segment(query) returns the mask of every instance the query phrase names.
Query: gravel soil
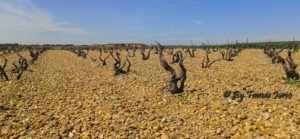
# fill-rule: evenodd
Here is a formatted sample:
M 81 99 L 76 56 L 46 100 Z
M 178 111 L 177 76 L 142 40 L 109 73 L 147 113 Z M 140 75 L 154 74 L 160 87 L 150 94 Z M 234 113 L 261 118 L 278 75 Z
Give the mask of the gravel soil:
M 284 84 L 285 72 L 280 64 L 272 64 L 270 59 L 261 50 L 255 49 L 243 50 L 233 61 L 226 61 L 222 60 L 215 63 L 209 68 L 205 69 L 201 68 L 201 62 L 204 55 L 204 50 L 197 50 L 194 58 L 187 56 L 183 63 L 187 70 L 187 79 L 185 83 L 184 93 L 173 95 L 168 92 L 170 73 L 164 70 L 159 62 L 158 55 L 152 53 L 149 60 L 143 61 L 139 52 L 136 52 L 136 57 L 129 58 L 132 64 L 131 72 L 114 77 L 113 65 L 114 61 L 110 56 L 107 61 L 108 66 L 97 67 L 101 61 L 94 62 L 90 58 L 98 58 L 99 52 L 91 51 L 85 59 L 65 50 L 50 50 L 43 53 L 35 63 L 29 66 L 19 82 L 10 71 L 12 68 L 11 63 L 19 58 L 14 54 L 7 56 L 8 62 L 7 73 L 11 80 L 6 82 L 0 82 L 0 138 L 140 138 L 224 138 L 228 137 L 235 138 L 300 138 L 300 84 Z M 270 94 L 270 98 L 254 98 L 259 95 L 249 96 L 248 91 L 258 94 Z M 295 53 L 293 57 L 296 64 L 300 65 L 300 53 Z M 210 58 L 213 60 L 221 57 L 220 53 L 211 52 Z M 170 65 L 179 73 L 179 64 Z M 228 98 L 223 97 L 226 91 L 232 92 Z M 123 61 L 126 55 L 125 51 L 121 51 L 121 57 Z M 30 59 L 28 51 L 20 53 Z M 165 58 L 170 62 L 171 56 L 165 53 Z M 276 98 L 276 91 L 281 94 L 281 98 Z M 238 91 L 239 95 L 234 95 L 233 91 Z M 286 58 L 286 50 L 282 54 Z M 300 74 L 300 66 L 296 70 Z M 233 96 L 240 96 L 234 100 Z M 0 64 L 4 63 L 1 58 Z

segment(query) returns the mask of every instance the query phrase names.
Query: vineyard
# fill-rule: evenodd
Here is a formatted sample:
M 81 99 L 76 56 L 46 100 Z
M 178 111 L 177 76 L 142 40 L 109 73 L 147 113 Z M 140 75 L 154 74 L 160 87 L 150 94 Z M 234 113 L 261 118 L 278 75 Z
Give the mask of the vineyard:
M 3 48 L 0 53 L 0 72 L 1 76 L 0 89 L 0 138 L 150 138 L 212 138 L 255 138 L 259 137 L 270 138 L 300 138 L 299 130 L 300 120 L 299 107 L 300 92 L 299 73 L 300 55 L 297 44 L 291 43 L 279 49 L 268 44 L 258 49 L 245 49 L 242 44 L 227 44 L 224 48 L 220 48 L 203 45 L 200 50 L 194 47 L 184 48 L 175 48 L 167 47 L 158 43 L 154 46 L 144 47 L 111 48 L 66 46 L 55 50 L 48 47 L 37 47 Z

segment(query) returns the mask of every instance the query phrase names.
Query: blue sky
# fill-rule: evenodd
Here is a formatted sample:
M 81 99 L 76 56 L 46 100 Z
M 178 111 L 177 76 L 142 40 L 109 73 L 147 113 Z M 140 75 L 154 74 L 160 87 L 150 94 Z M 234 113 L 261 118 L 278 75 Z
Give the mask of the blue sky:
M 208 39 L 210 44 L 221 44 L 229 41 L 236 42 L 234 41 L 244 42 L 247 38 L 252 42 L 273 40 L 271 41 L 292 40 L 294 36 L 296 40 L 300 40 L 300 0 L 192 0 L 0 0 L 0 43 L 10 43 L 14 42 L 26 44 L 39 43 L 63 43 L 86 44 L 99 43 L 103 44 L 111 42 L 140 42 L 150 44 L 158 41 L 164 44 L 191 44 L 191 40 L 196 44 L 206 43 Z

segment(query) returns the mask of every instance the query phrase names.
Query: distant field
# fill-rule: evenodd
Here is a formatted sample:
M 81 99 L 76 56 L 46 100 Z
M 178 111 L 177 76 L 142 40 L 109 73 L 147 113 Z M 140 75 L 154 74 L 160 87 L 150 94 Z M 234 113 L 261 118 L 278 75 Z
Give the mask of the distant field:
M 244 43 L 240 43 L 244 46 L 242 47 L 249 48 L 258 49 L 267 44 L 274 46 L 272 47 L 281 48 L 287 46 L 290 42 L 291 44 L 291 42 L 283 41 L 281 42 L 262 42 L 246 43 L 248 44 Z M 209 45 L 212 47 L 220 48 L 224 48 L 227 46 L 223 45 Z M 300 41 L 294 41 L 296 42 L 292 42 L 294 44 L 300 45 Z M 176 47 L 193 47 L 191 46 L 183 46 L 177 45 L 179 46 L 173 46 Z M 203 47 L 200 46 L 194 46 L 199 49 Z

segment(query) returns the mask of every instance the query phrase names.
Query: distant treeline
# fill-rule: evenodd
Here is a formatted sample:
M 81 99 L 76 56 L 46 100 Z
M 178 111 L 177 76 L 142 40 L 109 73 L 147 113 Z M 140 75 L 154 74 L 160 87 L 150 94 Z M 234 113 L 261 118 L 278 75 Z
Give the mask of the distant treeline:
M 14 48 L 23 47 L 48 47 L 51 49 L 59 49 L 62 47 L 74 46 L 83 47 L 92 46 L 90 45 L 83 45 L 65 44 L 46 44 L 40 45 L 38 44 L 26 45 L 15 43 L 10 43 L 12 44 L 6 43 L 4 44 L 0 44 L 0 49 Z M 264 47 L 262 46 L 270 45 L 273 47 L 278 48 L 282 48 L 286 46 L 290 43 L 294 43 L 295 44 L 300 45 L 300 41 L 280 41 L 278 42 L 263 42 L 245 43 L 240 43 L 238 44 L 243 46 L 241 47 L 247 48 L 258 49 Z M 185 48 L 189 48 L 194 47 L 200 49 L 202 48 L 202 46 L 180 45 L 169 45 L 166 47 L 180 48 L 184 47 Z M 208 45 L 209 47 L 222 48 L 226 48 L 226 45 L 224 44 L 222 45 Z M 235 45 L 237 44 L 233 44 L 231 45 Z
M 300 41 L 291 41 L 293 42 L 289 41 L 290 42 L 286 41 L 281 41 L 279 42 L 262 42 L 246 43 L 240 43 L 238 44 L 243 46 L 241 47 L 247 48 L 258 49 L 262 48 L 262 47 L 267 45 L 271 46 L 275 48 L 282 48 L 286 46 L 291 43 L 295 44 L 300 45 Z M 185 45 L 169 45 L 169 47 L 178 48 L 183 48 L 181 47 L 188 48 L 194 47 L 200 49 L 203 47 L 198 45 L 197 46 Z M 224 44 L 220 45 L 208 45 L 209 47 L 222 48 L 226 48 L 226 45 Z M 233 44 L 231 45 L 235 45 L 237 44 Z
M 21 48 L 36 47 L 46 47 L 50 49 L 60 49 L 61 47 L 72 46 L 76 46 L 73 44 L 45 44 L 41 45 L 37 44 L 33 44 L 27 45 L 15 43 L 7 43 L 3 44 L 0 44 L 0 50 L 3 49 L 8 49 L 8 48 L 12 49 Z M 75 45 L 77 46 L 81 46 L 85 47 L 90 45 Z

